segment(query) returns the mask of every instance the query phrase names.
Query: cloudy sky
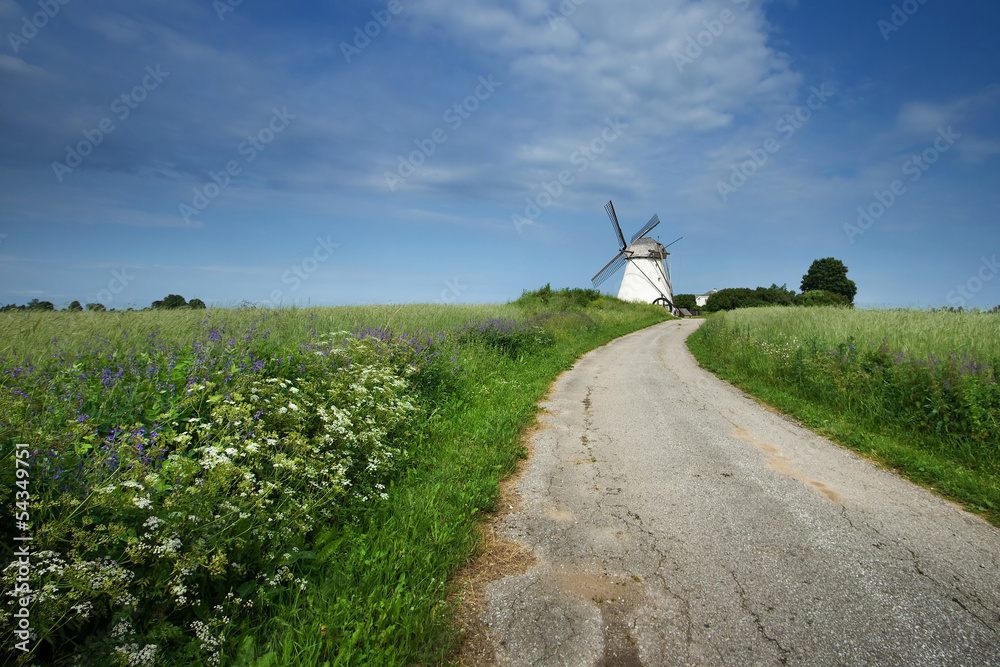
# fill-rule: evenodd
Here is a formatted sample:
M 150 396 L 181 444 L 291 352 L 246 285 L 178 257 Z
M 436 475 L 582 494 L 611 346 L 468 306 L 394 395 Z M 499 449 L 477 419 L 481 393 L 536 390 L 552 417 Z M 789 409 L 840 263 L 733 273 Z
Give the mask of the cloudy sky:
M 786 0 L 361 0 L 342 2 L 239 0 L 0 0 L 0 303 L 100 301 L 109 307 L 143 306 L 171 292 L 225 306 L 247 301 L 316 304 L 507 301 L 542 285 L 584 287 L 618 249 L 602 206 L 612 198 L 627 237 L 657 212 L 663 222 L 652 233 L 671 249 L 675 293 L 784 283 L 796 290 L 812 259 L 831 256 L 844 260 L 859 288 L 859 305 L 992 307 L 1000 302 L 1000 6 L 993 0 L 841 0 L 833 3 Z

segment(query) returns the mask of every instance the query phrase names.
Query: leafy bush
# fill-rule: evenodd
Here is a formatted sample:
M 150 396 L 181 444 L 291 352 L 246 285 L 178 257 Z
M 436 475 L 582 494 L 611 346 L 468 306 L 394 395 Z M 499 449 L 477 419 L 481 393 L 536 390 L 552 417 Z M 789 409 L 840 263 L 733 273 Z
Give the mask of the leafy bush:
M 811 290 L 795 296 L 794 305 L 801 306 L 851 306 L 850 300 L 845 296 L 823 290 Z
M 769 288 L 759 287 L 752 290 L 748 288 L 727 288 L 714 293 L 708 299 L 703 309 L 708 312 L 773 305 L 791 305 L 795 297 L 794 291 L 788 290 L 786 286 L 779 286 L 772 284 Z
M 690 311 L 699 309 L 698 308 L 696 300 L 696 295 L 692 294 L 679 294 L 674 296 L 674 303 L 679 308 L 684 308 Z
M 588 288 L 565 288 L 553 291 L 548 283 L 543 287 L 534 291 L 525 290 L 520 298 L 514 304 L 538 312 L 556 312 L 579 311 L 594 303 L 606 298 L 600 291 Z
M 516 358 L 539 350 L 550 345 L 554 342 L 552 335 L 539 325 L 531 323 L 520 323 L 514 320 L 495 318 L 490 320 L 470 322 L 457 330 L 455 336 L 459 344 L 477 343 L 485 347 L 494 349 L 512 358 Z
M 71 653 L 85 664 L 150 664 L 158 653 L 217 663 L 232 618 L 258 618 L 284 590 L 309 586 L 298 565 L 311 557 L 311 537 L 317 529 L 340 522 L 346 509 L 386 500 L 388 487 L 408 457 L 414 417 L 420 412 L 413 387 L 424 368 L 440 364 L 435 342 L 371 331 L 323 335 L 288 354 L 268 343 L 268 330 L 238 332 L 206 322 L 201 336 L 186 346 L 167 346 L 152 340 L 130 350 L 113 350 L 95 340 L 89 352 L 70 360 L 60 355 L 42 367 L 25 364 L 6 368 L 0 398 L 0 457 L 9 461 L 14 442 L 30 445 L 33 567 L 30 578 L 32 623 L 38 635 L 34 655 L 48 655 L 54 665 L 67 661 Z M 6 465 L 0 501 L 12 505 L 14 465 Z M 14 599 L 5 598 L 0 609 L 8 648 Z M 19 570 L 16 559 L 2 571 L 4 590 L 12 590 Z M 13 544 L 10 524 L 5 538 Z

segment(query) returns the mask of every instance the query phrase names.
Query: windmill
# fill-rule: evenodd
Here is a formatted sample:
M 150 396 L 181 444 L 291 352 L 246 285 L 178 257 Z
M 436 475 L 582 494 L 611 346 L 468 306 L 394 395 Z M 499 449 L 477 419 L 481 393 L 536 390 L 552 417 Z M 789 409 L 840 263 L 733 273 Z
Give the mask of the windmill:
M 669 308 L 674 315 L 680 313 L 674 305 L 669 264 L 669 255 L 664 246 L 654 239 L 644 236 L 661 222 L 656 214 L 626 243 L 611 201 L 604 207 L 610 219 L 619 245 L 619 253 L 591 279 L 595 289 L 625 264 L 626 268 L 618 295 L 623 300 L 658 304 Z

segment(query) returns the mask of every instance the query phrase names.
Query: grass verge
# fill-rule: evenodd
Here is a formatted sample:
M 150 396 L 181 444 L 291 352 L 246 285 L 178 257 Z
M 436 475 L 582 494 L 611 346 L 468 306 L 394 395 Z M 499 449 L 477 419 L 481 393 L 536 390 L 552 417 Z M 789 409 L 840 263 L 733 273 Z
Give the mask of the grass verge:
M 993 315 L 895 311 L 859 311 L 837 308 L 810 308 L 799 310 L 764 308 L 716 314 L 688 339 L 688 347 L 702 366 L 768 405 L 791 416 L 819 434 L 852 449 L 984 517 L 1000 527 L 1000 446 L 998 442 L 995 355 L 997 317 Z
M 554 379 L 583 354 L 618 337 L 664 320 L 663 312 L 643 308 L 626 317 L 624 310 L 610 317 L 598 308 L 544 316 L 556 344 L 540 352 L 515 358 L 474 353 L 464 358 L 465 386 L 437 409 L 428 434 L 424 457 L 392 488 L 394 503 L 375 509 L 360 522 L 324 536 L 324 578 L 315 592 L 289 609 L 291 617 L 308 621 L 289 624 L 276 619 L 275 633 L 251 654 L 268 656 L 235 664 L 274 665 L 292 664 L 371 665 L 443 664 L 460 639 L 445 585 L 450 575 L 474 555 L 480 538 L 475 526 L 496 508 L 500 480 L 513 472 L 518 459 L 526 455 L 520 435 L 535 421 L 538 407 Z M 560 304 L 530 305 L 537 316 Z

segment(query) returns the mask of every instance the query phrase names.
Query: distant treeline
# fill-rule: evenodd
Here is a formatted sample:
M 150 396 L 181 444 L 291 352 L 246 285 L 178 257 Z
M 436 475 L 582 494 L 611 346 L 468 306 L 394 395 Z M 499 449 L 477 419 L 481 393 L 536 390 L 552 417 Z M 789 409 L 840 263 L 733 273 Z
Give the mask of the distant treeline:
M 788 306 L 852 306 L 857 290 L 856 284 L 847 277 L 848 269 L 841 260 L 831 257 L 814 260 L 802 279 L 800 295 L 787 288 L 787 283 L 779 287 L 774 283 L 770 287 L 744 288 L 727 288 L 711 294 L 704 306 L 697 307 L 695 295 L 685 294 L 675 296 L 675 303 L 680 308 L 710 312 L 726 311 L 740 308 L 775 305 Z
M 195 309 L 206 309 L 206 304 L 200 299 L 196 298 L 186 301 L 183 296 L 171 294 L 160 300 L 152 302 L 151 306 L 140 310 L 160 310 L 186 308 Z M 0 307 L 0 312 L 21 311 L 53 311 L 57 310 L 51 301 L 41 301 L 36 298 L 24 305 L 8 304 Z M 74 300 L 62 310 L 63 312 L 102 311 L 108 310 L 102 303 L 87 303 L 85 307 L 78 301 Z M 136 310 L 131 307 L 125 310 Z
M 776 305 L 787 306 L 850 306 L 851 302 L 843 295 L 824 290 L 812 290 L 797 294 L 785 285 L 779 286 L 773 284 L 769 287 L 745 288 L 728 288 L 720 290 L 710 295 L 705 305 L 700 307 L 696 305 L 696 296 L 692 294 L 675 295 L 675 304 L 680 308 L 685 308 L 691 311 L 715 312 L 740 308 Z

